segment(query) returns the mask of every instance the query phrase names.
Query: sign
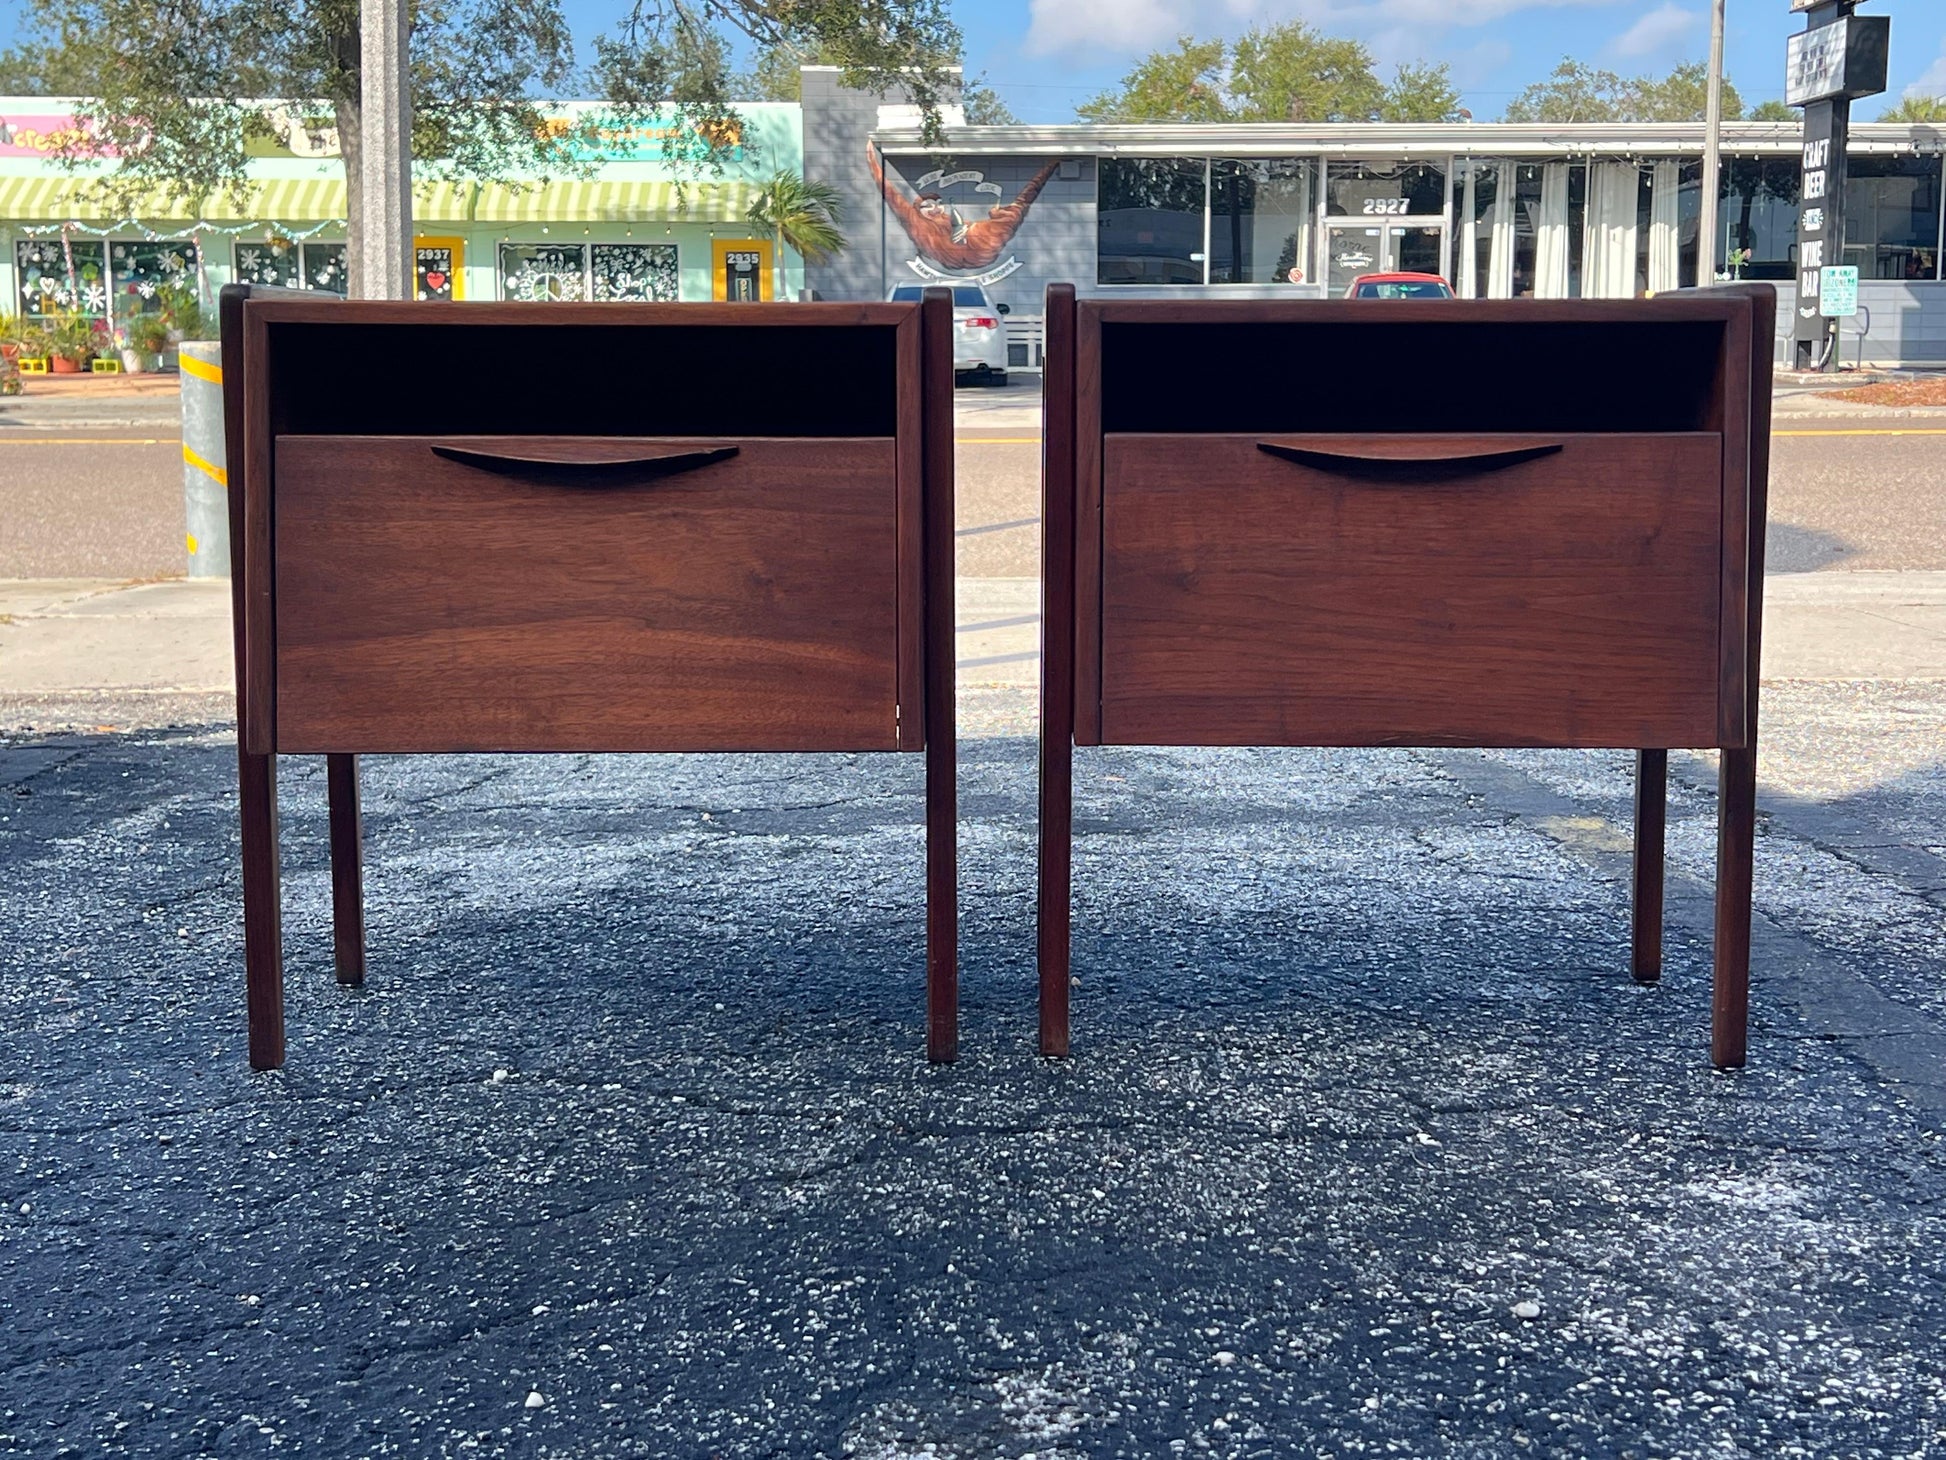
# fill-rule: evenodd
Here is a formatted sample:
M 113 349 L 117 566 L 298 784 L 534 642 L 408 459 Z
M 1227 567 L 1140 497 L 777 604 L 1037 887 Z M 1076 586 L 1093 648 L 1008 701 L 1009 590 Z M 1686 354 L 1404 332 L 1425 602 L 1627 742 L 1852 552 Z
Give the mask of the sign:
M 1890 18 L 1845 16 L 1788 37 L 1785 100 L 1788 105 L 1801 106 L 1828 98 L 1858 98 L 1880 93 L 1886 88 Z
M 1855 266 L 1826 266 L 1821 270 L 1819 301 L 1822 315 L 1827 318 L 1852 317 L 1858 313 L 1859 268 Z
M 1805 106 L 1797 245 L 1797 295 L 1793 337 L 1799 347 L 1815 355 L 1824 349 L 1830 327 L 1822 304 L 1822 292 L 1826 269 L 1837 266 L 1844 236 L 1843 198 L 1849 123 L 1849 102 L 1827 98 Z

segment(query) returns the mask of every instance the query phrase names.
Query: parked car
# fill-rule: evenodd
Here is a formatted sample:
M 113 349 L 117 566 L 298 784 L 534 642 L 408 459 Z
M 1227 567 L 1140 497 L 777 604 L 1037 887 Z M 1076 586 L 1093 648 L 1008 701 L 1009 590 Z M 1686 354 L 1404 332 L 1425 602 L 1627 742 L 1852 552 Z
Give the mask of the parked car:
M 1007 305 L 995 303 L 982 285 L 955 284 L 951 286 L 954 304 L 954 354 L 956 374 L 1003 386 L 1007 381 L 1008 356 L 1004 316 L 1010 311 Z M 895 286 L 887 297 L 894 302 L 919 302 L 925 285 L 903 284 Z
M 1364 274 L 1353 279 L 1342 297 L 1349 299 L 1451 299 L 1455 297 L 1453 290 L 1441 276 L 1425 273 L 1395 272 Z

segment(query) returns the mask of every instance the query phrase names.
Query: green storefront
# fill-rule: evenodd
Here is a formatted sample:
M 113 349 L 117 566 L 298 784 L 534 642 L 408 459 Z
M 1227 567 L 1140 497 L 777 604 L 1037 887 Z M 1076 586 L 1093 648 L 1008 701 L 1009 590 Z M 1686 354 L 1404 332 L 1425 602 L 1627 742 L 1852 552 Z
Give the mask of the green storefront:
M 741 131 L 716 171 L 688 161 L 702 149 L 693 131 L 668 116 L 616 121 L 589 104 L 562 104 L 550 119 L 565 128 L 594 126 L 574 176 L 510 181 L 453 178 L 423 164 L 414 190 L 416 287 L 421 299 L 649 300 L 795 297 L 803 282 L 802 260 L 746 221 L 763 179 L 779 168 L 802 170 L 800 109 L 792 104 L 745 104 Z M 249 161 L 249 195 L 241 202 L 216 194 L 189 208 L 159 197 L 130 209 L 112 206 L 99 183 L 112 164 L 70 173 L 53 158 L 62 132 L 74 125 L 68 104 L 37 98 L 0 98 L 0 294 L 8 314 L 43 315 L 76 311 L 115 325 L 154 305 L 161 290 L 188 285 L 206 301 L 231 280 L 342 293 L 345 288 L 346 189 L 333 135 L 289 125 L 279 146 L 265 146 Z

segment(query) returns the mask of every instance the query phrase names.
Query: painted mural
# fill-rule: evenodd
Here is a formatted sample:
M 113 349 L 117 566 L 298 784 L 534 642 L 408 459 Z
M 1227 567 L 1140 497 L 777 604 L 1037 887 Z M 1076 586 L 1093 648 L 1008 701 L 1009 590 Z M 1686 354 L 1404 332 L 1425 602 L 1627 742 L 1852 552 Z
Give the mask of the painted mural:
M 1022 267 L 1018 258 L 1004 255 L 1041 190 L 1058 169 L 1058 162 L 1049 162 L 1024 184 L 1011 202 L 998 202 L 1004 191 L 979 171 L 931 172 L 916 179 L 910 198 L 897 180 L 887 178 L 877 149 L 867 143 L 867 160 L 881 193 L 918 252 L 905 263 L 916 275 L 925 280 L 991 284 Z

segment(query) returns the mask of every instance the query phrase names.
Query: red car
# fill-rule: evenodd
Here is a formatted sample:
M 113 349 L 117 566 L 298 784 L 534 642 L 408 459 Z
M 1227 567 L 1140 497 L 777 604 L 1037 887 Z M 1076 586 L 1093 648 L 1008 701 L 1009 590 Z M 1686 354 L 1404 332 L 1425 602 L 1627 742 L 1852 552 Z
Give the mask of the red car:
M 1343 297 L 1347 299 L 1451 299 L 1455 297 L 1452 289 L 1442 277 L 1424 273 L 1396 272 L 1364 274 L 1353 279 Z

